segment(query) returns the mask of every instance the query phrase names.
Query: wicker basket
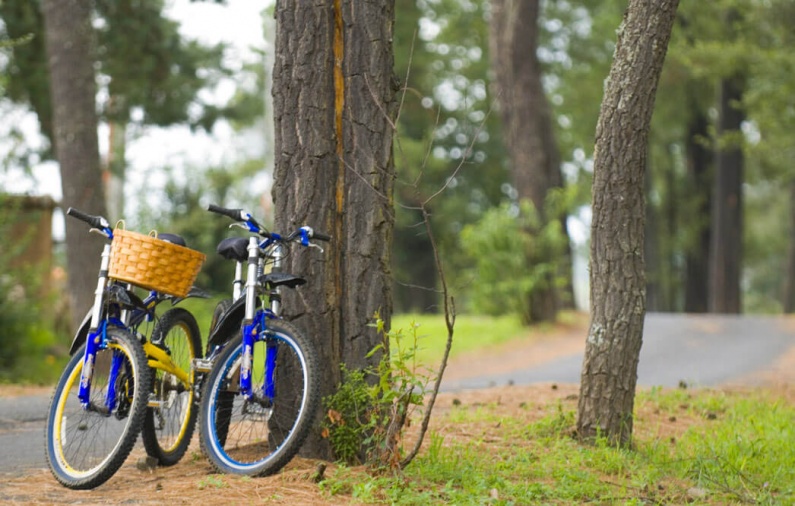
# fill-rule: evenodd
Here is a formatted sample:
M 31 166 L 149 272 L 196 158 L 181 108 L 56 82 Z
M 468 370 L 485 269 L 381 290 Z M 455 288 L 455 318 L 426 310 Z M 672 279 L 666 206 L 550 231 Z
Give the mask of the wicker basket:
M 190 289 L 206 257 L 200 252 L 159 239 L 151 235 L 146 235 L 115 228 L 111 249 L 109 277 L 148 289 L 185 298 Z

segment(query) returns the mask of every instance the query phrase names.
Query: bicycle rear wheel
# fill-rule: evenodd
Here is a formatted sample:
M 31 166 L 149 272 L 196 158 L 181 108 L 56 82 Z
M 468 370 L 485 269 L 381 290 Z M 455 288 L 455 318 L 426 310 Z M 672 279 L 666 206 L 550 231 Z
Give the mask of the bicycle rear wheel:
M 239 372 L 242 360 L 242 338 L 238 337 L 229 343 L 216 361 L 205 382 L 201 405 L 200 437 L 202 449 L 216 469 L 222 472 L 241 475 L 262 476 L 275 473 L 291 460 L 305 439 L 314 421 L 319 402 L 317 378 L 317 355 L 311 343 L 291 324 L 281 321 L 270 324 L 264 340 L 255 342 L 251 369 L 254 397 L 248 400 L 239 392 Z M 268 348 L 275 351 L 275 396 L 266 395 L 266 352 Z
M 149 407 L 146 411 L 142 431 L 142 438 L 147 454 L 157 459 L 161 466 L 170 466 L 176 464 L 186 453 L 195 428 L 198 407 L 195 396 L 195 376 L 191 363 L 193 359 L 202 357 L 202 346 L 199 327 L 194 316 L 183 308 L 173 308 L 165 312 L 153 329 L 150 343 L 167 352 L 170 359 L 179 372 L 169 371 L 156 367 L 152 367 L 152 386 L 150 390 Z M 186 378 L 179 379 L 178 374 L 187 374 Z
M 78 393 L 85 351 L 85 344 L 72 356 L 55 389 L 50 404 L 46 424 L 46 453 L 50 469 L 57 481 L 71 489 L 88 489 L 96 487 L 108 480 L 121 466 L 133 447 L 141 428 L 146 407 L 150 373 L 142 347 L 135 337 L 125 330 L 110 327 L 107 331 L 107 344 L 97 352 L 91 377 L 90 409 L 84 408 L 78 398 Z M 120 372 L 114 383 L 118 399 L 109 410 L 104 408 L 110 380 L 110 373 L 114 356 L 121 359 Z

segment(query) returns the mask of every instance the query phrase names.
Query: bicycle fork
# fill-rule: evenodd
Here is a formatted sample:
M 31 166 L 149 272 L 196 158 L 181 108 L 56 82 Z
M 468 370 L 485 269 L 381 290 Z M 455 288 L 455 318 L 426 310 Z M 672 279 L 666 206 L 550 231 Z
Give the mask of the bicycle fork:
M 109 416 L 117 402 L 116 384 L 124 362 L 120 351 L 114 350 L 111 364 L 108 389 L 106 393 L 103 407 L 92 405 L 90 395 L 91 385 L 97 353 L 107 346 L 107 321 L 102 319 L 102 312 L 111 248 L 109 244 L 105 244 L 101 256 L 101 263 L 92 311 L 91 321 L 88 332 L 78 393 L 78 397 L 83 409 L 97 412 Z
M 273 289 L 270 295 L 270 310 L 257 310 L 256 305 L 257 300 L 258 276 L 262 273 L 259 248 L 256 238 L 251 237 L 248 246 L 249 255 L 246 288 L 246 304 L 242 338 L 242 353 L 239 379 L 240 385 L 240 393 L 249 401 L 253 400 L 266 407 L 272 406 L 275 393 L 274 373 L 277 360 L 277 344 L 271 340 L 267 339 L 267 319 L 277 317 L 281 310 L 281 301 L 278 287 Z M 252 383 L 253 351 L 254 342 L 267 340 L 264 362 L 264 380 L 260 396 L 254 395 Z M 282 246 L 278 243 L 270 254 L 273 259 L 273 268 L 278 269 L 281 265 L 283 254 Z

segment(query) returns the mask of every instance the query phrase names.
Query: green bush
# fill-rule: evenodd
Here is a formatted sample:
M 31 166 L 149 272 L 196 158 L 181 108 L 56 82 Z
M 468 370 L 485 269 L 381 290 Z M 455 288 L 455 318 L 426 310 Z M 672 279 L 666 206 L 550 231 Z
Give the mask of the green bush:
M 42 299 L 41 280 L 44 273 L 36 266 L 24 266 L 12 265 L 12 260 L 22 253 L 29 238 L 25 236 L 7 242 L 5 247 L 0 250 L 0 330 L 0 382 L 29 382 L 48 383 L 55 379 L 54 365 L 58 358 L 53 346 L 56 341 L 53 325 L 53 315 L 43 310 L 49 306 L 47 295 Z M 12 211 L 2 213 L 0 220 L 0 234 L 9 238 L 12 225 L 11 219 L 16 213 Z
M 407 339 L 401 331 L 387 332 L 381 319 L 376 315 L 376 327 L 383 340 L 367 357 L 383 351 L 381 360 L 376 367 L 362 370 L 350 370 L 342 363 L 343 379 L 336 392 L 324 399 L 325 416 L 322 422 L 323 435 L 328 438 L 335 456 L 341 462 L 349 464 L 365 464 L 374 470 L 399 468 L 402 449 L 400 445 L 403 431 L 409 421 L 412 409 L 422 405 L 429 378 L 420 372 L 421 366 L 416 360 L 418 345 L 417 325 L 413 325 Z
M 532 204 L 523 201 L 520 205 L 504 204 L 485 213 L 481 220 L 464 228 L 461 235 L 462 248 L 473 263 L 471 273 L 476 282 L 471 285 L 470 298 L 477 311 L 495 316 L 517 313 L 525 323 L 530 321 L 530 306 L 531 294 L 537 290 L 546 290 L 560 285 L 565 281 L 560 275 L 567 245 L 567 238 L 562 229 L 560 221 L 555 219 L 543 224 Z M 554 216 L 559 215 L 550 211 L 559 205 L 550 204 L 547 215 Z

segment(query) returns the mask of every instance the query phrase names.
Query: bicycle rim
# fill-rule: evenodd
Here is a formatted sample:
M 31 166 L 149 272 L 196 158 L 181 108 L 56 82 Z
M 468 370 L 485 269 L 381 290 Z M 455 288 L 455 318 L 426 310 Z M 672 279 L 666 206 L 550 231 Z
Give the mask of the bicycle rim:
M 92 375 L 91 392 L 91 403 L 96 406 L 104 406 L 109 379 L 111 356 L 115 353 L 123 355 L 122 372 L 116 381 L 118 401 L 107 414 L 84 409 L 77 396 L 83 364 L 84 346 L 73 356 L 63 374 L 53 394 L 47 419 L 46 442 L 48 463 L 53 474 L 60 483 L 69 488 L 80 489 L 93 488 L 103 483 L 117 471 L 131 451 L 140 430 L 146 405 L 146 388 L 142 385 L 148 385 L 149 377 L 141 345 L 127 332 L 112 328 L 108 333 L 108 347 L 98 351 Z
M 177 463 L 186 452 L 195 427 L 197 406 L 195 405 L 194 378 L 191 361 L 201 354 L 201 339 L 195 318 L 184 308 L 174 308 L 165 313 L 152 333 L 153 340 L 157 346 L 167 351 L 172 362 L 179 370 L 187 375 L 187 384 L 173 372 L 156 367 L 152 368 L 153 378 L 149 407 L 147 411 L 142 432 L 142 437 L 147 453 L 156 458 L 161 465 L 172 465 Z
M 275 473 L 297 453 L 313 422 L 318 400 L 314 369 L 315 353 L 302 336 L 292 327 L 281 322 L 274 326 L 272 337 L 254 344 L 252 373 L 253 389 L 260 401 L 247 400 L 239 393 L 239 370 L 242 358 L 241 338 L 234 340 L 221 355 L 208 379 L 202 403 L 202 421 L 201 425 L 202 447 L 215 467 L 222 472 L 258 476 Z M 265 350 L 269 345 L 278 347 L 275 374 L 276 391 L 272 401 L 263 397 L 265 370 Z

